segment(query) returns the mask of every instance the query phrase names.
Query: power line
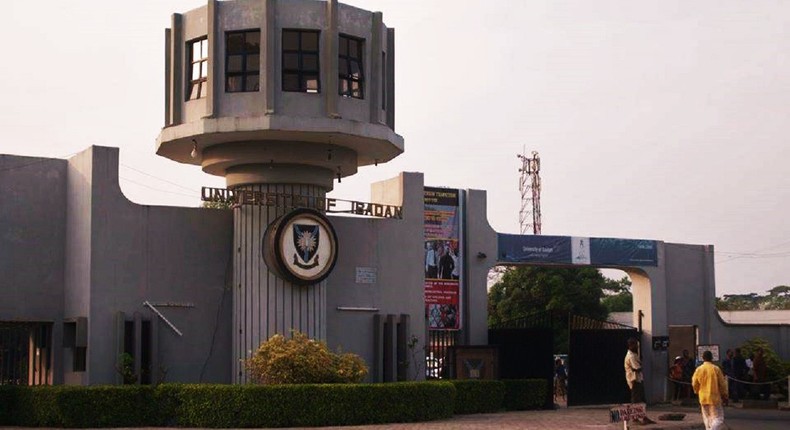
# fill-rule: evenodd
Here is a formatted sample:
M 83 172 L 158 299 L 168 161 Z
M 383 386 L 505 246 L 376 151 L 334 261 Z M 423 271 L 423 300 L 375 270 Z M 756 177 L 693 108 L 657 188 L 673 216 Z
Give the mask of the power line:
M 120 179 L 136 185 L 156 191 L 161 192 L 195 198 L 195 195 L 178 192 L 160 189 L 144 184 L 135 181 L 124 177 L 123 176 L 119 176 Z
M 122 166 L 129 169 L 144 175 L 158 180 L 178 187 L 185 190 L 193 192 L 196 191 L 192 188 L 186 187 L 179 184 L 157 176 L 148 173 L 130 166 L 123 163 L 121 163 L 121 167 Z

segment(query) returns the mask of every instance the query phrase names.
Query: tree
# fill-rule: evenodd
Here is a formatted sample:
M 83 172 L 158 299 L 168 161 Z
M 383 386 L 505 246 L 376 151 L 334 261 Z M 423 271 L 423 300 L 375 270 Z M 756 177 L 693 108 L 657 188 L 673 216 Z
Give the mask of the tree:
M 759 309 L 759 304 L 758 295 L 755 293 L 751 293 L 747 294 L 739 294 L 725 295 L 722 297 L 716 299 L 716 308 L 719 310 L 755 310 Z
M 768 296 L 764 299 L 765 305 L 764 309 L 771 310 L 785 310 L 790 309 L 790 286 L 782 285 L 775 287 L 768 291 Z
M 568 268 L 519 266 L 507 269 L 500 280 L 489 289 L 488 309 L 489 313 L 489 326 L 498 325 L 517 318 L 541 311 L 550 311 L 565 315 L 572 314 L 602 320 L 609 314 L 601 301 L 607 280 L 597 269 L 587 267 Z M 561 353 L 567 352 L 568 346 L 567 341 L 568 335 L 567 318 L 557 320 L 555 327 L 555 352 Z
M 607 284 L 603 287 L 605 296 L 602 300 L 602 303 L 609 313 L 616 312 L 629 312 L 633 310 L 633 298 L 631 290 L 631 280 L 626 276 L 625 276 L 619 280 L 605 279 Z

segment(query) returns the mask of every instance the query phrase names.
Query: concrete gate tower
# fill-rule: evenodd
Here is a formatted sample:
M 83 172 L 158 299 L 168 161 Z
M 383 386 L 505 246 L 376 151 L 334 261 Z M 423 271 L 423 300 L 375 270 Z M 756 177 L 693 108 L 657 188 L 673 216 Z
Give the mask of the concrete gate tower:
M 204 172 L 225 177 L 228 189 L 240 196 L 261 202 L 234 206 L 233 337 L 233 377 L 236 382 L 246 382 L 241 362 L 264 341 L 276 333 L 287 334 L 293 327 L 319 340 L 326 337 L 325 280 L 329 267 L 322 273 L 313 273 L 319 260 L 301 266 L 304 277 L 284 276 L 262 242 L 268 226 L 287 217 L 293 226 L 294 208 L 307 206 L 319 209 L 317 216 L 309 211 L 301 221 L 310 240 L 322 227 L 325 235 L 335 234 L 320 212 L 325 194 L 333 188 L 333 181 L 356 173 L 357 167 L 386 162 L 403 152 L 403 138 L 394 132 L 394 30 L 383 25 L 381 12 L 370 12 L 329 0 L 253 0 L 221 1 L 209 0 L 205 6 L 172 17 L 172 25 L 166 32 L 165 126 L 157 139 L 157 154 L 179 162 L 200 165 Z

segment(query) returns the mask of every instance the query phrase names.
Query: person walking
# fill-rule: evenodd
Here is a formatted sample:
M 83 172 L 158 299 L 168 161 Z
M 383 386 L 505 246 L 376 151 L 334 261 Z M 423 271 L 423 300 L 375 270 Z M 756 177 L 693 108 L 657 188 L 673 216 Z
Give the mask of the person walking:
M 723 405 L 728 401 L 728 387 L 726 379 L 721 369 L 712 363 L 713 355 L 709 350 L 702 353 L 703 364 L 696 369 L 692 377 L 692 386 L 695 393 L 697 393 L 701 409 L 704 425 L 707 430 L 720 430 L 725 429 Z
M 646 403 L 645 398 L 645 391 L 643 381 L 643 375 L 642 371 L 641 360 L 638 354 L 639 349 L 639 345 L 636 338 L 630 338 L 626 341 L 628 350 L 624 359 L 625 377 L 631 393 L 631 403 Z M 638 422 L 642 424 L 651 424 L 656 422 L 646 417 Z

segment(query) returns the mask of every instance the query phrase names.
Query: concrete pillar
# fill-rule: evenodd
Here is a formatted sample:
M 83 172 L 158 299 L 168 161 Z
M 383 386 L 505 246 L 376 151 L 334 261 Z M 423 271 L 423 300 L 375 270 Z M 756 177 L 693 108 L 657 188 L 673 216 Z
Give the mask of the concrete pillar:
M 234 209 L 234 272 L 233 305 L 233 373 L 235 383 L 246 383 L 248 379 L 243 363 L 261 344 L 275 334 L 289 335 L 292 329 L 305 333 L 312 339 L 326 339 L 326 282 L 305 286 L 295 285 L 276 276 L 264 263 L 262 242 L 267 226 L 278 217 L 293 210 L 287 207 L 272 206 L 242 205 Z M 311 185 L 271 184 L 242 185 L 235 189 L 265 193 L 318 197 L 323 198 L 326 192 L 323 187 Z

